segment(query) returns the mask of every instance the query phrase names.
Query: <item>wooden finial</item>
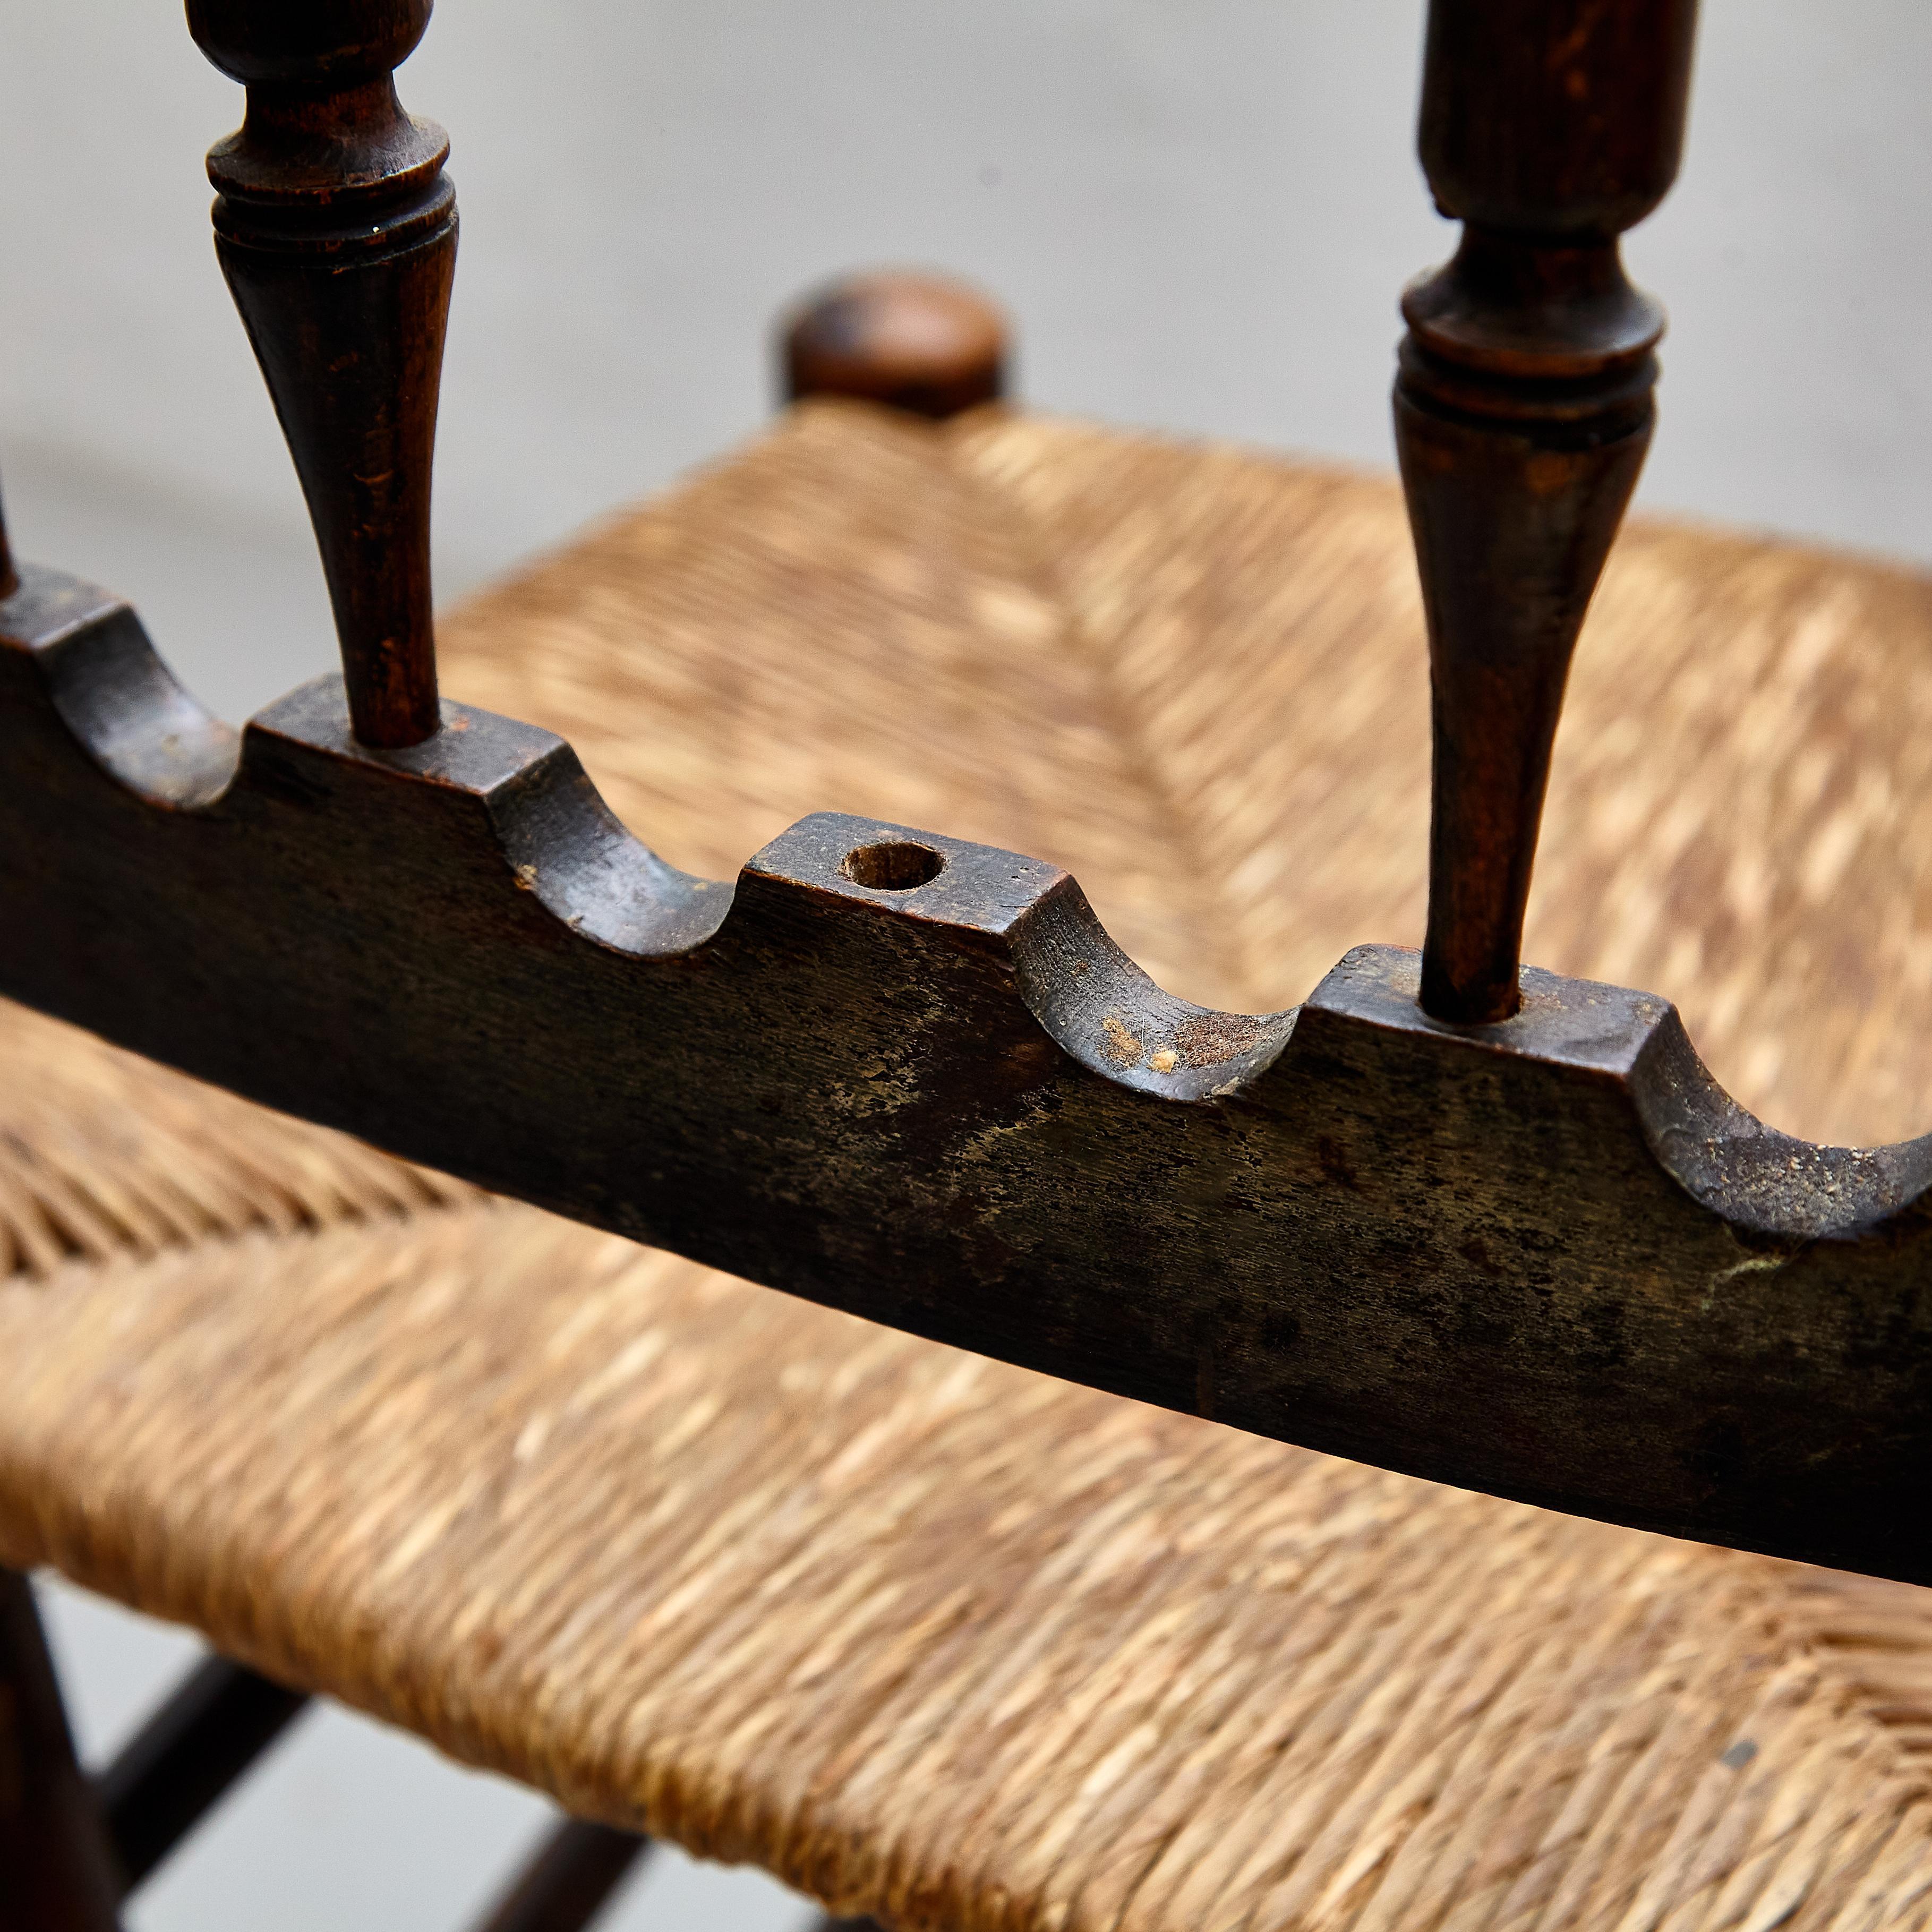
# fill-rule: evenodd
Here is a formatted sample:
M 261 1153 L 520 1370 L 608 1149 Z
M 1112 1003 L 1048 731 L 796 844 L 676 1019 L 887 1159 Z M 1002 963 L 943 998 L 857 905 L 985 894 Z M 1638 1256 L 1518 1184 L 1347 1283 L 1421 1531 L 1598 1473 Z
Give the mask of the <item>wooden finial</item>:
M 1005 317 L 989 300 L 962 284 L 929 274 L 893 272 L 853 277 L 820 292 L 796 312 L 784 331 L 783 340 L 787 400 L 814 395 L 833 395 L 874 401 L 938 421 L 1000 398 L 1004 392 L 1006 335 Z
M 1397 440 L 1429 622 L 1435 731 L 1430 890 L 1420 1001 L 1432 1016 L 1472 1024 L 1505 1018 L 1517 1010 L 1521 932 L 1554 734 L 1574 644 L 1649 444 L 1661 310 L 1624 278 L 1616 238 L 1663 199 L 1678 166 L 1696 0 L 1431 0 L 1419 146 L 1438 207 L 1466 225 L 1455 259 L 1408 289 L 1395 406 Z
M 244 126 L 210 152 L 218 256 L 274 401 L 304 491 L 330 586 L 355 736 L 366 745 L 394 748 L 419 742 L 439 729 L 429 555 L 430 480 L 439 382 L 458 232 L 453 186 L 441 176 L 448 142 L 440 129 L 403 112 L 391 76 L 428 27 L 431 0 L 316 0 L 278 7 L 254 0 L 188 0 L 190 30 L 211 62 L 248 88 Z

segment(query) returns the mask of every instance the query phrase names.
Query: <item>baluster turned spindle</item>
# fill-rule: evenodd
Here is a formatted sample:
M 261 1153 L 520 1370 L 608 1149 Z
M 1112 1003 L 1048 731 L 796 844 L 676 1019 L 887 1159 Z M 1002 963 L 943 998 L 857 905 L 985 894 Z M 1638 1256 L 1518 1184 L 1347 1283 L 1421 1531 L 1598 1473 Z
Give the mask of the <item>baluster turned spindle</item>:
M 404 112 L 392 76 L 427 28 L 432 0 L 188 0 L 190 31 L 208 59 L 248 88 L 244 126 L 210 152 L 218 255 L 276 406 L 305 494 L 330 588 L 356 737 L 370 746 L 394 748 L 422 742 L 439 728 L 429 558 L 430 478 L 438 388 L 458 230 L 453 186 L 441 176 L 448 142 L 440 129 Z
M 1576 636 L 1640 469 L 1652 433 L 1660 308 L 1625 279 L 1617 238 L 1658 206 L 1676 174 L 1686 106 L 1696 0 L 1431 0 L 1418 146 L 1438 208 L 1466 224 L 1455 258 L 1408 288 L 1395 403 L 1397 440 L 1428 617 L 1433 703 L 1434 765 L 1430 902 L 1420 998 L 1430 1015 L 1452 1022 L 1492 1022 L 1516 1011 L 1522 926 L 1555 730 Z

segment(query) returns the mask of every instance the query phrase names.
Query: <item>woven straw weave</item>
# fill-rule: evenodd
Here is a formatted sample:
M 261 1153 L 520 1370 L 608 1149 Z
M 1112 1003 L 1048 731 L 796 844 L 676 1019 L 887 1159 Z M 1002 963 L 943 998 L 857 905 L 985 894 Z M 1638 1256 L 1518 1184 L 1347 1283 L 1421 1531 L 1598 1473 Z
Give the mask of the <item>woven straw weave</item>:
M 35 1016 L 0 1007 L 0 1558 L 44 1562 L 601 1816 L 765 1866 L 834 1904 L 913 1928 L 1879 1928 L 1932 1922 L 1932 1624 L 1922 1593 L 1563 1519 L 1246 1438 L 885 1332 L 466 1190 L 142 1065 Z M 1298 998 L 1349 944 L 1418 934 L 1426 811 L 1426 691 L 1416 594 L 1390 485 L 1037 420 L 990 416 L 944 431 L 824 407 L 448 620 L 446 682 L 454 694 L 564 730 L 626 820 L 674 860 L 721 875 L 805 810 L 835 806 L 1007 844 L 1072 866 L 1121 941 L 1177 992 L 1252 1010 Z M 1586 633 L 1562 743 L 1528 950 L 1541 964 L 1623 979 L 1676 997 L 1720 1078 L 1781 1126 L 1858 1139 L 1911 1131 L 1932 1052 L 1932 860 L 1904 830 L 1932 788 L 1932 596 L 1918 579 L 1791 548 L 1650 527 L 1623 544 Z

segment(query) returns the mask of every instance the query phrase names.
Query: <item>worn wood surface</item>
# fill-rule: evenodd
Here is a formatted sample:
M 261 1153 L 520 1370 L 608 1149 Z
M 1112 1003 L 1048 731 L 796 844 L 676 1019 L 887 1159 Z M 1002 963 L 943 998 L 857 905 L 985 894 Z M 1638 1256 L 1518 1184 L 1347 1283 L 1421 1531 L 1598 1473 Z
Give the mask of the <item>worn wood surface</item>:
M 1522 926 L 1556 728 L 1576 636 L 1648 447 L 1662 310 L 1624 278 L 1616 236 L 1654 208 L 1675 178 L 1684 119 L 1696 0 L 1645 0 L 1609 8 L 1589 0 L 1432 0 L 1419 148 L 1438 207 L 1466 224 L 1456 256 L 1407 290 L 1395 421 L 1429 622 L 1435 734 L 1430 892 L 1421 998 L 1436 1016 L 1470 1022 L 1504 1019 L 1516 1010 Z
M 1470 225 L 1455 263 L 1412 291 L 1397 413 L 1432 626 L 1438 753 L 1430 938 L 1424 958 L 1375 947 L 1349 954 L 1302 1009 L 1259 1018 L 1210 1011 L 1163 994 L 1110 943 L 1066 875 L 1032 860 L 896 826 L 822 814 L 776 839 L 728 887 L 667 867 L 622 831 L 559 740 L 481 711 L 446 706 L 432 736 L 420 676 L 398 712 L 382 667 L 429 661 L 419 500 L 378 544 L 358 435 L 422 486 L 454 219 L 436 137 L 400 116 L 387 74 L 422 30 L 427 5 L 331 5 L 290 29 L 240 6 L 194 10 L 204 50 L 250 86 L 250 125 L 214 159 L 226 260 L 333 558 L 349 677 L 296 692 L 235 738 L 175 688 L 126 608 L 68 578 L 34 571 L 0 608 L 0 761 L 9 776 L 0 990 L 239 1091 L 499 1190 L 897 1327 L 1257 1432 L 1571 1510 L 1907 1577 L 1932 1577 L 1917 1517 L 1932 1476 L 1924 1208 L 1932 1149 L 1821 1150 L 1761 1129 L 1709 1082 L 1663 1001 L 1516 968 L 1523 896 L 1568 653 L 1648 436 L 1657 311 L 1622 280 L 1614 235 L 1660 195 L 1674 168 L 1691 14 L 1688 4 L 1498 10 L 1437 0 L 1423 142 L 1438 197 Z M 324 337 L 368 357 L 340 406 L 310 352 Z M 1511 24 L 1549 41 L 1534 58 L 1494 40 Z
M 1932 1468 L 1925 1143 L 1870 1154 L 1815 1149 L 1759 1128 L 1710 1084 L 1662 1000 L 1529 973 L 1522 1013 L 1486 1029 L 1439 1024 L 1418 1010 L 1415 956 L 1383 948 L 1351 954 L 1298 1012 L 1258 1019 L 1208 1012 L 1163 994 L 1112 946 L 1066 875 L 1037 861 L 864 820 L 809 818 L 752 860 L 734 890 L 662 866 L 608 817 L 566 746 L 535 729 L 458 708 L 428 745 L 390 754 L 358 747 L 332 680 L 301 691 L 251 724 L 232 777 L 218 740 L 183 733 L 124 608 L 34 571 L 0 612 L 0 763 L 10 776 L 0 892 L 19 913 L 0 933 L 0 989 L 176 1066 L 508 1193 L 911 1331 L 1262 1433 L 1558 1508 L 1889 1574 L 1932 1578 L 1920 1517 Z M 164 803 L 138 796 L 115 770 L 167 772 Z
M 428 524 L 440 373 L 458 236 L 453 185 L 441 173 L 449 143 L 440 128 L 404 112 L 391 74 L 427 28 L 430 0 L 338 0 L 287 10 L 234 0 L 191 0 L 188 23 L 204 53 L 248 90 L 244 126 L 209 154 L 218 255 L 286 433 L 314 524 L 332 598 L 357 736 L 367 744 L 393 747 L 420 742 L 437 728 Z

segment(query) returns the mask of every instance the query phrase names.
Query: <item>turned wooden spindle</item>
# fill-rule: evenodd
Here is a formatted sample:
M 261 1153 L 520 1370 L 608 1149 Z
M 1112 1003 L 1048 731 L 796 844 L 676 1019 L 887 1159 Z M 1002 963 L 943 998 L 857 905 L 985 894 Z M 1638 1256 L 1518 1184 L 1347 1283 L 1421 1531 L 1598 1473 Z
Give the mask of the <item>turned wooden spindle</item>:
M 248 89 L 244 125 L 208 155 L 219 258 L 275 404 L 307 499 L 330 590 L 356 737 L 372 747 L 397 748 L 422 742 L 439 728 L 429 568 L 430 481 L 439 382 L 458 231 L 453 185 L 441 174 L 448 145 L 442 130 L 402 110 L 392 76 L 426 30 L 432 0 L 188 0 L 189 27 L 204 55 Z
M 1466 224 L 1455 258 L 1406 290 L 1395 410 L 1398 447 L 1427 612 L 1435 747 L 1430 896 L 1420 1002 L 1432 1017 L 1465 1023 L 1493 1022 L 1516 1012 L 1522 922 L 1554 736 L 1574 644 L 1649 444 L 1662 310 L 1625 278 L 1617 238 L 1661 201 L 1678 166 L 1696 0 L 1431 0 L 1420 130 L 1420 154 L 1438 208 Z
M 898 271 L 850 277 L 818 292 L 794 312 L 782 333 L 786 400 L 825 394 L 873 401 L 934 420 L 946 419 L 1004 396 L 1007 358 L 1006 321 L 998 307 L 969 286 L 944 278 Z

